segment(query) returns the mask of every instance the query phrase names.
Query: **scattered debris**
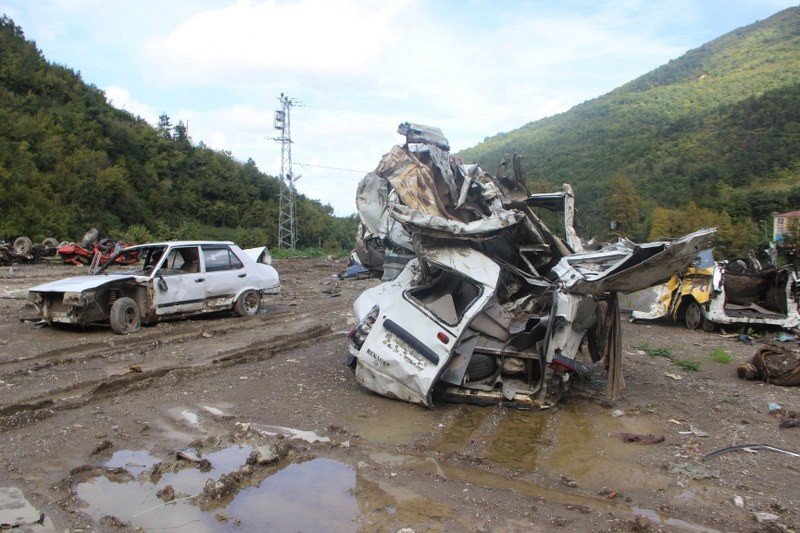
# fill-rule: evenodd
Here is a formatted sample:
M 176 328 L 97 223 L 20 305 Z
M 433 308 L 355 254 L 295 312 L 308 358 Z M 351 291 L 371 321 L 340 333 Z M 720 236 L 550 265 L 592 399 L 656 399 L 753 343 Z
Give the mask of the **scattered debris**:
M 774 513 L 762 512 L 754 512 L 754 518 L 757 523 L 762 524 L 774 522 L 780 519 L 780 517 Z
M 163 501 L 167 502 L 171 501 L 175 499 L 175 491 L 172 485 L 167 485 L 157 492 L 156 496 Z
M 682 376 L 677 374 L 671 373 L 665 373 L 664 375 L 669 378 L 673 380 L 682 380 L 683 378 Z
M 736 451 L 741 451 L 752 452 L 756 450 L 765 450 L 788 455 L 800 458 L 800 453 L 764 444 L 742 444 L 721 449 L 710 453 L 703 456 L 702 460 L 706 460 L 725 454 Z
M 696 465 L 688 463 L 672 463 L 667 468 L 669 472 L 674 475 L 681 475 L 696 480 L 718 478 L 720 474 L 718 471 L 710 469 L 701 465 Z
M 741 496 L 737 495 L 734 495 L 733 500 L 734 505 L 738 508 L 744 509 L 744 500 Z
M 111 448 L 113 445 L 112 441 L 106 439 L 96 446 L 90 455 L 97 455 L 102 453 Z
M 753 345 L 753 339 L 750 335 L 744 334 L 739 334 L 738 333 L 737 338 L 738 341 L 748 345 Z
M 19 488 L 13 487 L 0 487 L 0 530 L 26 531 L 56 531 L 49 519 L 47 519 L 44 513 L 33 507 Z
M 710 435 L 706 432 L 700 430 L 691 425 L 689 431 L 682 431 L 678 432 L 679 434 L 684 435 L 692 435 L 696 437 L 699 437 L 704 438 L 709 436 Z
M 622 441 L 626 443 L 653 444 L 660 443 L 665 441 L 665 436 L 661 435 L 645 434 L 637 434 L 624 432 L 619 434 Z
M 740 364 L 736 371 L 739 378 L 750 380 L 762 380 L 768 383 L 781 386 L 800 386 L 800 357 L 794 350 L 773 344 L 767 344 L 756 352 L 748 362 Z
M 612 410 L 611 415 L 616 418 L 619 417 L 621 417 L 625 415 L 624 411 L 620 410 Z

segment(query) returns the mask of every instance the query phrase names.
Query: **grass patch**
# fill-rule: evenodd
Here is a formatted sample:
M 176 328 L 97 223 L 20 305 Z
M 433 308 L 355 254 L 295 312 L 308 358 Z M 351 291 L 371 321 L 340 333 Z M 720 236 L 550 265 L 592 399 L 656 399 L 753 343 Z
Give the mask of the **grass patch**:
M 661 357 L 672 358 L 672 354 L 670 350 L 666 348 L 660 348 L 652 347 L 646 342 L 636 347 L 638 349 L 644 351 L 648 355 L 654 357 Z
M 324 258 L 330 255 L 335 258 L 344 257 L 348 255 L 348 251 L 341 250 L 332 252 L 316 247 L 311 247 L 307 248 L 299 248 L 293 251 L 289 249 L 271 248 L 270 250 L 272 257 L 278 259 L 301 258 Z
M 680 368 L 686 371 L 694 372 L 700 370 L 700 362 L 696 360 L 689 358 L 683 359 L 673 359 L 673 363 Z
M 720 347 L 715 347 L 710 356 L 712 360 L 718 363 L 722 364 L 726 364 L 730 363 L 733 359 L 732 355 Z

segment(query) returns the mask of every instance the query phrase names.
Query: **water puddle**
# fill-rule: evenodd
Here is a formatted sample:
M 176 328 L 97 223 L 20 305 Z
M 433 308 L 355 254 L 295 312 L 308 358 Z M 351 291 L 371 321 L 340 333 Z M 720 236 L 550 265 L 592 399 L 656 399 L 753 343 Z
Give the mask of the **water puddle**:
M 579 486 L 591 488 L 611 487 L 619 492 L 655 491 L 668 485 L 672 481 L 670 477 L 654 468 L 649 468 L 638 463 L 636 457 L 649 453 L 647 446 L 621 442 L 619 434 L 625 432 L 640 434 L 658 433 L 658 428 L 644 417 L 613 417 L 609 414 L 590 407 L 569 404 L 564 406 L 557 424 L 553 429 L 558 446 L 541 459 L 540 464 L 558 474 L 565 475 L 575 480 Z
M 461 405 L 459 415 L 454 422 L 447 427 L 441 439 L 437 444 L 433 446 L 434 450 L 446 455 L 460 451 L 467 447 L 474 440 L 473 436 L 477 433 L 492 410 L 480 407 Z
M 542 432 L 547 420 L 551 417 L 546 413 L 531 411 L 508 410 L 500 423 L 491 440 L 486 446 L 485 455 L 489 461 L 500 464 L 509 468 L 517 468 L 528 471 L 536 469 L 539 449 L 548 443 L 542 439 Z
M 719 533 L 719 531 L 714 529 L 695 524 L 679 519 L 662 517 L 662 516 L 654 510 L 634 507 L 632 509 L 635 515 L 646 517 L 651 522 L 657 525 L 665 525 L 674 527 L 684 531 L 703 533 Z
M 203 490 L 209 479 L 219 484 L 227 473 L 234 476 L 241 471 L 254 447 L 237 445 L 203 455 L 210 463 L 210 470 L 204 472 L 190 465 L 175 472 L 162 473 L 159 478 L 152 473 L 160 461 L 146 451 L 125 450 L 116 452 L 104 466 L 124 468 L 127 472 L 102 474 L 76 485 L 76 495 L 87 505 L 82 509 L 98 523 L 105 516 L 113 516 L 135 528 L 194 532 L 217 531 L 318 531 L 324 523 L 324 531 L 357 531 L 361 529 L 398 529 L 410 523 L 426 529 L 436 528 L 441 519 L 452 516 L 452 509 L 403 487 L 396 486 L 345 463 L 328 458 L 315 458 L 282 466 L 265 468 L 253 476 L 240 478 L 232 492 L 218 499 L 207 497 Z M 167 502 L 159 498 L 168 485 L 174 490 L 174 500 Z M 405 459 L 387 456 L 383 460 L 404 463 Z M 187 451 L 188 458 L 196 454 L 192 451 Z

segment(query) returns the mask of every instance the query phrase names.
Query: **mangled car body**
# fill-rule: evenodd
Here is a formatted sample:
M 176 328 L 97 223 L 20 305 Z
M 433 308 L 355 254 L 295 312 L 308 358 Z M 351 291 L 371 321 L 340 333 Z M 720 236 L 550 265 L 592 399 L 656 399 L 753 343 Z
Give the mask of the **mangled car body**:
M 240 316 L 252 315 L 259 311 L 262 295 L 280 292 L 279 275 L 268 263 L 271 259 L 265 247 L 244 251 L 231 242 L 201 241 L 173 241 L 136 246 L 119 250 L 96 274 L 59 280 L 29 288 L 29 299 L 46 322 L 83 325 L 109 322 L 114 333 L 125 334 L 137 331 L 142 323 L 151 323 L 168 318 L 174 318 L 195 314 L 230 309 Z M 120 267 L 117 260 L 120 256 L 132 258 L 133 265 Z
M 641 320 L 671 317 L 677 321 L 683 321 L 689 329 L 701 328 L 711 332 L 718 325 L 769 325 L 792 329 L 800 326 L 800 311 L 797 306 L 800 293 L 800 278 L 792 264 L 781 269 L 771 268 L 762 269 L 759 265 L 748 265 L 743 261 L 715 262 L 711 250 L 703 250 L 686 270 L 672 277 L 665 283 L 646 290 L 647 298 L 632 297 L 634 301 L 643 301 L 647 308 L 633 310 L 632 318 Z
M 609 380 L 610 394 L 621 386 L 618 311 L 615 292 L 637 290 L 659 283 L 684 268 L 709 241 L 715 230 L 702 230 L 681 239 L 584 253 L 572 227 L 573 196 L 568 184 L 561 193 L 531 194 L 526 189 L 517 155 L 512 159 L 513 175 L 506 175 L 504 161 L 495 177 L 450 155 L 446 141 L 439 130 L 406 123 L 397 131 L 407 136 L 405 146 L 395 146 L 360 184 L 357 199 L 362 224 L 360 242 L 375 242 L 372 251 L 412 256 L 396 278 L 366 291 L 354 302 L 357 323 L 350 332 L 350 365 L 361 385 L 380 394 L 431 407 L 434 393 L 447 399 L 481 403 L 547 403 L 564 389 L 573 375 L 588 371 L 575 357 L 586 338 L 593 361 L 604 359 L 614 378 Z M 552 210 L 561 226 L 560 236 L 552 233 L 542 219 Z

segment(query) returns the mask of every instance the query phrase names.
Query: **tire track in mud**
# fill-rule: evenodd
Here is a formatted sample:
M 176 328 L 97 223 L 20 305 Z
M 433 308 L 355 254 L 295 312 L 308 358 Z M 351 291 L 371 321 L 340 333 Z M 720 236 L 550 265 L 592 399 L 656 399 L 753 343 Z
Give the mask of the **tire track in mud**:
M 169 344 L 181 344 L 196 340 L 198 336 L 206 334 L 216 337 L 245 332 L 256 327 L 261 328 L 291 319 L 300 319 L 310 314 L 322 316 L 343 306 L 332 299 L 330 302 L 314 302 L 312 310 L 278 311 L 261 313 L 255 317 L 215 319 L 211 316 L 181 321 L 181 330 L 173 332 L 158 330 L 158 324 L 154 325 L 152 333 L 146 328 L 128 336 L 117 336 L 87 343 L 55 348 L 32 356 L 0 361 L 0 379 L 8 378 L 31 371 L 38 371 L 55 366 L 101 358 L 105 358 L 121 353 L 138 351 L 143 354 Z M 172 321 L 164 323 L 176 323 Z
M 69 355 L 78 358 L 86 358 L 99 357 L 123 350 L 134 350 L 154 345 L 181 342 L 194 338 L 205 331 L 214 334 L 223 334 L 245 329 L 251 326 L 253 319 L 239 319 L 236 326 L 230 326 L 226 323 L 209 328 L 210 319 L 205 320 L 185 321 L 193 326 L 189 331 L 184 330 L 173 332 L 157 331 L 158 324 L 154 325 L 152 332 L 148 332 L 146 328 L 128 336 L 115 336 L 111 341 L 103 340 L 52 349 L 33 356 L 14 359 L 0 362 L 0 377 L 11 375 L 15 372 L 28 370 L 27 368 L 17 369 L 8 371 L 4 369 L 18 365 L 25 365 L 29 363 L 40 364 L 53 360 L 57 363 L 59 359 Z M 268 325 L 291 316 L 289 311 L 258 315 L 261 319 L 259 325 Z
M 45 417 L 26 417 L 15 420 L 15 415 L 47 408 L 53 411 L 79 408 L 94 400 L 122 393 L 128 388 L 150 380 L 155 380 L 177 371 L 200 373 L 245 363 L 269 359 L 282 352 L 325 340 L 337 335 L 330 324 L 313 323 L 296 331 L 275 337 L 265 343 L 264 339 L 259 338 L 242 347 L 232 349 L 200 359 L 189 364 L 157 366 L 140 371 L 130 371 L 103 379 L 88 380 L 57 390 L 52 390 L 42 395 L 0 407 L 0 429 L 18 427 Z
M 309 301 L 296 310 L 273 312 L 251 317 L 218 321 L 202 320 L 183 322 L 180 331 L 166 333 L 157 331 L 144 337 L 135 335 L 121 338 L 123 345 L 117 345 L 117 337 L 113 338 L 114 345 L 109 346 L 108 339 L 72 347 L 68 350 L 52 349 L 32 357 L 3 362 L 0 366 L 0 382 L 17 381 L 12 388 L 0 391 L 6 393 L 5 401 L 0 395 L 0 417 L 12 417 L 17 414 L 44 408 L 57 409 L 76 407 L 90 399 L 121 390 L 148 379 L 157 379 L 176 370 L 201 372 L 247 361 L 269 358 L 274 354 L 335 335 L 335 331 L 342 326 L 340 315 L 346 306 L 337 298 Z M 56 386 L 66 376 L 71 382 Z M 205 349 L 210 349 L 205 355 L 197 355 Z M 87 366 L 95 361 L 96 367 Z

